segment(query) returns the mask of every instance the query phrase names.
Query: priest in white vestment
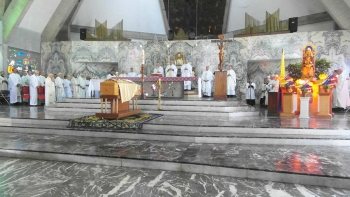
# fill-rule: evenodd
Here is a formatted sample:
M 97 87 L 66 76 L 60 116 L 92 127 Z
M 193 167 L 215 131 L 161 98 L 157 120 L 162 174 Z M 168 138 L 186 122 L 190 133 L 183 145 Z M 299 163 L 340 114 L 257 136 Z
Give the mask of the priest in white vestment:
M 82 74 L 78 77 L 78 98 L 85 98 L 86 96 L 86 90 L 85 92 L 86 88 L 85 76 L 86 75 Z
M 127 77 L 137 77 L 137 73 L 135 72 L 134 72 L 133 68 L 130 68 L 130 71 L 127 75 Z
M 38 80 L 39 72 L 37 71 L 36 70 L 34 74 L 30 76 L 30 87 L 29 85 L 30 93 L 30 104 L 31 106 L 35 106 L 38 105 L 38 92 L 39 82 Z
M 188 60 L 185 60 L 185 65 L 184 63 L 181 67 L 181 77 L 192 77 L 192 67 L 188 62 Z M 184 81 L 184 90 L 191 90 L 191 81 Z
M 42 70 L 40 73 L 40 76 L 38 76 L 39 80 L 40 86 L 45 86 L 45 82 L 46 78 L 44 73 Z
M 271 79 L 269 83 L 268 84 L 269 88 L 269 92 L 278 92 L 279 90 L 279 82 L 278 77 L 277 75 L 273 75 L 269 78 Z
M 62 73 L 58 73 L 58 74 L 55 80 L 56 92 L 56 101 L 58 102 L 62 102 L 64 97 L 65 97 L 64 84 L 63 78 L 63 74 Z
M 255 104 L 255 91 L 256 87 L 255 83 L 252 82 L 252 78 L 251 80 L 250 78 L 248 83 L 246 83 L 246 101 L 248 105 L 250 105 L 254 106 Z
M 116 77 L 115 72 L 114 70 L 110 70 L 112 71 L 107 75 L 107 79 L 109 79 L 113 77 Z
M 122 70 L 121 75 L 120 73 L 119 77 L 127 77 L 127 73 L 126 75 L 125 70 Z
M 8 82 L 4 75 L 4 72 L 2 71 L 0 71 L 0 91 L 3 90 L 8 90 Z
M 233 69 L 232 65 L 230 65 L 228 70 L 227 73 L 227 95 L 228 97 L 232 97 L 235 96 L 236 80 L 236 75 L 234 70 Z
M 177 68 L 174 64 L 173 61 L 170 61 L 170 63 L 166 68 L 165 73 L 166 71 L 166 77 L 176 77 L 177 75 Z
M 153 73 L 156 74 L 162 74 L 160 75 L 165 76 L 164 73 L 164 69 L 161 65 L 159 61 L 157 64 L 157 66 L 158 67 L 154 68 Z
M 19 74 L 16 72 L 19 72 L 15 69 L 13 69 L 13 72 L 9 75 L 8 86 L 10 94 L 10 103 L 12 104 L 16 104 L 17 102 L 21 102 L 21 96 L 20 92 L 21 82 L 21 78 Z
M 78 86 L 79 82 L 77 76 L 77 74 L 73 74 L 73 78 L 71 79 L 71 83 L 73 98 L 78 98 L 79 93 L 77 92 L 79 92 L 79 88 Z
M 344 75 L 343 70 L 341 67 L 334 72 L 337 74 L 338 79 L 338 83 L 336 84 L 335 93 L 335 97 L 334 102 L 333 100 L 334 106 L 332 107 L 336 107 L 346 109 L 349 105 L 350 107 L 349 95 L 348 88 L 348 84 L 347 80 L 349 80 L 349 78 L 348 78 Z
M 90 81 L 90 77 L 87 76 L 85 82 L 85 86 L 86 96 L 85 94 L 86 98 L 91 98 L 91 89 L 89 89 Z
M 23 76 L 21 78 L 21 86 L 29 86 L 29 75 L 28 77 L 27 72 L 23 72 Z
M 142 74 L 141 73 L 136 76 L 140 78 L 142 77 Z M 147 77 L 144 73 L 144 78 Z
M 206 71 L 203 72 L 202 77 L 202 86 L 203 96 L 205 97 L 209 97 L 211 96 L 212 88 L 213 77 L 214 77 L 212 72 L 209 70 L 209 66 L 206 66 Z
M 54 76 L 51 72 L 45 80 L 45 106 L 49 106 L 50 104 L 54 104 L 55 102 L 55 84 L 53 80 L 54 80 Z
M 69 74 L 66 79 L 64 81 L 64 86 L 65 94 L 66 98 L 72 98 L 72 93 L 71 82 L 71 78 Z

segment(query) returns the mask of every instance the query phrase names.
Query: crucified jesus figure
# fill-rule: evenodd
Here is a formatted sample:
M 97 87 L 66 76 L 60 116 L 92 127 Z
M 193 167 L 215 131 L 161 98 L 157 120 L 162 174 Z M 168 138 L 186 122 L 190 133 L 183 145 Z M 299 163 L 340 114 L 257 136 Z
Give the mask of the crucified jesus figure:
M 219 62 L 220 60 L 218 67 L 219 70 L 222 71 L 222 67 L 224 56 L 224 50 L 223 52 L 225 45 L 226 47 L 227 42 L 223 40 L 224 38 L 224 34 L 223 36 L 222 34 L 218 36 L 220 40 L 218 43 L 218 41 L 216 42 L 219 49 L 220 50 L 219 55 Z

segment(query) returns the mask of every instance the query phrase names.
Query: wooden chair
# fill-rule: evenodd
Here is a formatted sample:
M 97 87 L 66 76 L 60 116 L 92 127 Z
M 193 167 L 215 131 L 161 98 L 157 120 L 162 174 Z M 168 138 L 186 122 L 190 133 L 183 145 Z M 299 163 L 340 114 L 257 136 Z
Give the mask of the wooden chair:
M 22 104 L 24 99 L 28 99 L 28 104 L 29 102 L 30 96 L 29 91 L 29 87 L 27 86 L 23 86 L 22 89 Z

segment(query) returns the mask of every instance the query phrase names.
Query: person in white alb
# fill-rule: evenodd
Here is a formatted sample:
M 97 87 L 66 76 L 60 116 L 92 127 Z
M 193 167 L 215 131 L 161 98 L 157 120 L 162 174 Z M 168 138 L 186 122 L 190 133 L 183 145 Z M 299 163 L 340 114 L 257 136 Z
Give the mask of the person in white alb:
M 19 72 L 15 69 L 13 69 L 13 72 L 9 75 L 8 86 L 10 93 L 10 103 L 12 104 L 16 104 L 17 102 L 21 102 L 21 96 L 20 92 L 21 82 L 21 78 L 19 74 L 16 72 Z
M 23 72 L 23 76 L 21 78 L 21 84 L 22 88 L 24 86 L 29 86 L 29 75 L 28 77 L 27 72 Z
M 211 96 L 212 88 L 212 83 L 214 75 L 213 74 L 209 69 L 209 66 L 206 66 L 206 70 L 203 72 L 202 77 L 202 86 L 203 96 L 205 97 L 209 97 Z
M 79 82 L 77 76 L 77 74 L 73 74 L 73 78 L 71 80 L 72 94 L 73 98 L 80 98 L 78 97 L 79 95 L 79 88 L 78 86 Z
M 86 94 L 86 98 L 91 98 L 91 92 L 89 88 L 90 82 L 90 78 L 91 77 L 87 76 L 85 81 L 86 85 L 85 88 Z
M 55 103 L 55 83 L 53 82 L 54 80 L 54 76 L 51 72 L 45 80 L 45 106 L 49 106 L 51 103 Z
M 114 70 L 110 70 L 112 71 L 107 75 L 107 79 L 109 79 L 113 77 L 117 77 L 115 75 L 115 71 Z
M 0 71 L 0 91 L 3 90 L 8 90 L 8 82 L 6 78 L 4 76 L 4 72 L 2 71 Z
M 249 79 L 248 83 L 246 83 L 246 101 L 248 105 L 250 105 L 254 106 L 255 104 L 255 91 L 256 87 L 255 83 L 252 82 L 252 79 Z
M 125 70 L 122 70 L 121 75 L 120 73 L 119 77 L 127 77 L 127 73 L 126 75 Z
M 185 62 L 186 63 L 181 66 L 181 77 L 192 77 L 192 67 L 189 63 L 187 59 L 186 58 Z M 184 90 L 191 90 L 191 81 L 184 81 Z
M 64 78 L 64 86 L 65 94 L 66 98 L 71 98 L 72 96 L 71 81 L 70 82 L 71 78 L 69 74 L 65 80 Z
M 63 78 L 63 74 L 62 73 L 58 73 L 56 79 L 55 78 L 56 94 L 56 101 L 58 102 L 62 102 L 64 97 L 65 97 L 64 84 Z
M 85 76 L 86 75 L 82 74 L 78 77 L 77 82 L 78 80 L 78 98 L 85 98 L 86 96 L 86 87 Z
M 156 74 L 157 73 L 163 75 L 161 76 L 166 76 L 164 74 L 164 70 L 160 63 L 161 62 L 158 62 L 156 68 L 155 67 L 153 73 Z
M 165 73 L 166 71 L 166 77 L 176 77 L 177 75 L 177 68 L 174 64 L 173 61 L 170 61 L 170 63 L 166 68 Z
M 227 73 L 227 95 L 228 97 L 232 97 L 235 96 L 236 80 L 236 75 L 234 70 L 233 69 L 232 65 L 230 65 L 228 70 Z
M 137 77 L 136 71 L 135 73 L 133 70 L 133 68 L 130 68 L 130 71 L 127 75 L 127 77 Z
M 30 105 L 33 106 L 39 105 L 38 104 L 38 92 L 39 82 L 38 80 L 39 72 L 37 71 L 36 70 L 34 74 L 30 76 L 30 87 L 29 85 L 30 91 Z
M 273 75 L 269 78 L 271 79 L 269 83 L 268 84 L 269 88 L 269 92 L 278 92 L 279 90 L 279 84 L 278 77 L 277 75 Z
M 338 82 L 336 85 L 333 104 L 333 107 L 336 107 L 345 109 L 350 105 L 348 89 L 348 85 L 347 80 L 349 80 L 349 78 L 348 78 L 344 75 L 343 70 L 342 68 L 337 68 L 339 69 L 335 70 L 335 74 L 337 74 Z

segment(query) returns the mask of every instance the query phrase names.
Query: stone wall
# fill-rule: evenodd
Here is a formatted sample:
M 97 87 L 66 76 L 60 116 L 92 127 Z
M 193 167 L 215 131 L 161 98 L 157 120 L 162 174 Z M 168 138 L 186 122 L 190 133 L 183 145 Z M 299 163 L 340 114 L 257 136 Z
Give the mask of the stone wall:
M 60 42 L 44 42 L 41 44 L 42 60 L 42 66 L 46 72 L 62 72 L 66 74 L 79 73 L 84 73 L 89 76 L 95 76 L 100 78 L 104 78 L 110 70 L 118 68 L 119 72 L 123 70 L 129 71 L 130 67 L 134 67 L 135 72 L 139 72 L 142 61 L 142 49 L 145 49 L 145 61 L 147 74 L 149 75 L 159 60 L 165 67 L 168 57 L 173 57 L 177 52 L 181 52 L 189 59 L 199 76 L 205 70 L 205 66 L 209 65 L 211 70 L 215 71 L 219 62 L 218 55 L 219 51 L 215 43 L 211 43 L 211 40 L 185 40 L 183 41 L 167 41 L 156 42 L 152 41 L 142 42 L 98 42 L 94 41 L 90 42 L 86 41 Z M 232 63 L 237 76 L 237 95 L 244 100 L 245 84 L 247 80 L 247 74 L 255 76 L 258 81 L 262 80 L 263 75 L 270 74 L 275 74 L 275 68 L 281 57 L 281 50 L 285 49 L 285 59 L 302 59 L 302 47 L 309 42 L 313 43 L 317 48 L 317 58 L 325 58 L 332 62 L 337 62 L 344 67 L 346 73 L 350 72 L 350 31 L 330 31 L 326 32 L 304 32 L 288 34 L 262 36 L 239 38 L 235 38 L 233 42 L 228 43 L 225 48 L 224 67 Z M 252 60 L 256 61 L 268 62 L 260 65 L 268 67 L 266 72 L 260 72 L 258 68 L 248 72 L 248 61 Z M 275 62 L 270 65 L 269 62 Z

